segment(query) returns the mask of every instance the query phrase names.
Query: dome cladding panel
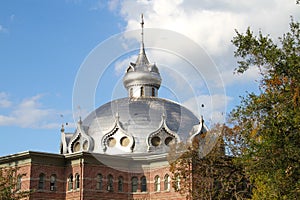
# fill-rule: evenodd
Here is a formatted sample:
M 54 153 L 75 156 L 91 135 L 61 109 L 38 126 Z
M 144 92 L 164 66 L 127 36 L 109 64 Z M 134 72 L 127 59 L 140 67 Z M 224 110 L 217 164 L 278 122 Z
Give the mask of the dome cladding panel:
M 101 106 L 93 112 L 83 121 L 83 125 L 89 127 L 87 134 L 93 137 L 94 141 L 100 141 L 106 133 L 114 128 L 113 126 L 118 119 L 121 127 L 127 134 L 134 137 L 136 143 L 135 150 L 145 153 L 147 152 L 147 146 L 146 142 L 149 135 L 161 128 L 163 115 L 165 117 L 165 121 L 168 128 L 179 136 L 181 141 L 185 141 L 190 136 L 189 134 L 193 127 L 195 125 L 199 123 L 199 119 L 189 110 L 177 103 L 161 98 L 123 98 L 112 101 Z

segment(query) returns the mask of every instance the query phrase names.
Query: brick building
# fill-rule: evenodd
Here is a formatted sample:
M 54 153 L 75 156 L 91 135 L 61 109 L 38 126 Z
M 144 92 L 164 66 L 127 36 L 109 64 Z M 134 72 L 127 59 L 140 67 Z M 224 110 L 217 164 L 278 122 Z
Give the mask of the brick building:
M 158 97 L 158 91 L 162 80 L 157 66 L 150 63 L 145 53 L 143 37 L 143 19 L 142 21 L 142 37 L 140 51 L 135 63 L 130 63 L 123 78 L 124 85 L 128 92 L 128 97 L 111 101 L 101 106 L 87 116 L 82 122 L 81 118 L 74 133 L 66 133 L 63 126 L 61 130 L 61 145 L 60 154 L 43 153 L 31 151 L 0 157 L 0 167 L 16 166 L 20 167 L 19 172 L 27 174 L 19 180 L 21 189 L 30 189 L 34 190 L 29 199 L 35 200 L 44 199 L 73 200 L 116 199 L 120 200 L 125 199 L 155 199 L 159 200 L 168 199 L 186 199 L 183 195 L 176 192 L 172 185 L 179 185 L 180 178 L 173 177 L 169 170 L 168 155 L 170 144 L 193 141 L 194 138 L 208 129 L 203 125 L 202 120 L 198 118 L 189 110 L 175 102 Z

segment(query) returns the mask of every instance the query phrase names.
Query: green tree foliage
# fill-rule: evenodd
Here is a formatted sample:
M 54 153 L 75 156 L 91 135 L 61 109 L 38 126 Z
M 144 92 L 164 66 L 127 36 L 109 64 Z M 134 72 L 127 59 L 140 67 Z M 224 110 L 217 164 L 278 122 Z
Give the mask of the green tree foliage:
M 232 42 L 236 47 L 235 56 L 239 59 L 238 64 L 237 73 L 243 73 L 251 67 L 258 67 L 261 73 L 260 94 L 249 93 L 246 97 L 242 98 L 241 104 L 231 112 L 230 120 L 233 125 L 232 130 L 241 135 L 245 144 L 242 149 L 241 161 L 255 186 L 253 192 L 253 199 L 300 199 L 300 95 L 300 24 L 291 19 L 289 32 L 285 34 L 276 42 L 268 36 L 264 36 L 260 31 L 256 37 L 249 27 L 244 34 L 237 32 Z
M 25 176 L 25 174 L 19 174 L 18 171 L 19 168 L 17 167 L 10 167 L 8 168 L 0 168 L 0 200 L 16 200 L 23 199 L 29 197 L 30 191 L 21 190 L 21 183 L 20 181 L 23 176 Z
M 193 145 L 185 144 L 179 144 L 176 150 L 172 149 L 172 152 L 181 152 L 184 148 L 185 152 L 175 159 L 171 160 L 170 169 L 173 175 L 173 187 L 182 194 L 186 195 L 187 199 L 201 199 L 206 200 L 225 199 L 223 200 L 232 199 L 248 199 L 251 195 L 251 188 L 248 180 L 243 170 L 242 166 L 234 161 L 233 157 L 225 154 L 225 147 L 224 138 L 227 141 L 234 141 L 225 138 L 233 138 L 231 134 L 232 132 L 226 127 L 218 125 L 210 131 L 202 135 L 194 140 Z M 203 156 L 203 151 L 209 153 L 204 155 Z M 180 179 L 180 184 L 178 184 L 178 176 Z

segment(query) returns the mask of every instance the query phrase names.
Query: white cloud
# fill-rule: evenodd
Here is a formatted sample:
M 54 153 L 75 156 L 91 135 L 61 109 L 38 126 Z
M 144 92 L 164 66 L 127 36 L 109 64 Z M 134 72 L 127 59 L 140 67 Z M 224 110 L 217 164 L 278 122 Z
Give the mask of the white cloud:
M 257 30 L 261 29 L 269 33 L 280 36 L 288 26 L 289 16 L 293 15 L 296 17 L 300 17 L 298 6 L 292 1 L 288 2 L 284 0 L 267 0 L 263 2 L 259 0 L 247 1 L 241 1 L 237 0 L 227 1 L 222 0 L 216 1 L 199 0 L 195 1 L 169 0 L 162 1 L 158 0 L 148 1 L 122 1 L 120 13 L 127 22 L 126 30 L 130 30 L 139 28 L 139 16 L 143 11 L 145 19 L 145 27 L 150 28 L 162 28 L 172 30 L 184 34 L 200 44 L 211 54 L 220 55 L 228 49 L 230 45 L 230 41 L 234 34 L 234 28 L 243 31 L 248 25 Z
M 228 104 L 232 101 L 232 97 L 226 96 L 222 94 L 215 94 L 213 95 L 202 95 L 194 97 L 190 99 L 183 103 L 186 107 L 193 111 L 196 115 L 200 115 L 204 116 L 204 119 L 210 123 L 222 123 L 225 121 L 226 113 L 226 108 Z
M 228 70 L 223 72 L 222 75 L 223 80 L 226 87 L 234 85 L 235 83 L 244 84 L 248 82 L 255 81 L 259 81 L 261 78 L 260 72 L 258 68 L 253 66 L 254 67 L 250 67 L 247 71 L 242 74 L 234 74 L 234 72 Z M 218 84 L 217 82 L 216 84 Z
M 13 103 L 8 100 L 7 94 L 2 92 L 0 95 L 0 100 L 3 96 L 4 101 L 0 101 L 0 104 L 4 105 L 11 109 L 9 113 L 5 115 L 0 115 L 0 126 L 16 126 L 24 128 L 54 128 L 59 129 L 61 125 L 59 122 L 58 115 L 59 112 L 52 109 L 46 108 L 45 109 L 41 102 L 42 95 L 38 95 L 28 98 L 24 99 L 18 103 Z M 11 105 L 14 104 L 14 106 Z
M 225 94 L 225 91 L 232 91 L 237 86 L 247 88 L 251 83 L 260 78 L 258 70 L 255 67 L 251 68 L 242 75 L 234 75 L 234 70 L 237 66 L 233 53 L 234 49 L 231 41 L 235 34 L 235 29 L 240 32 L 244 32 L 248 26 L 256 33 L 260 30 L 266 34 L 270 34 L 275 39 L 287 31 L 291 14 L 296 20 L 300 19 L 299 5 L 296 5 L 295 1 L 277 0 L 267 0 L 263 1 L 259 0 L 246 1 L 234 0 L 229 1 L 223 0 L 191 0 L 187 1 L 181 0 L 154 0 L 150 1 L 144 0 L 139 0 L 131 1 L 125 0 L 123 1 L 113 1 L 114 3 L 113 9 L 119 13 L 127 23 L 125 29 L 126 31 L 140 29 L 140 14 L 143 13 L 145 21 L 145 42 L 146 48 L 159 46 L 154 39 L 159 40 L 158 36 L 149 33 L 151 28 L 171 30 L 184 35 L 194 41 L 203 48 L 204 52 L 199 53 L 196 46 L 185 45 L 181 40 L 174 40 L 166 46 L 173 47 L 177 45 L 188 55 L 198 55 L 199 59 L 193 59 L 200 62 L 200 67 L 196 68 L 200 75 L 189 64 L 184 62 L 185 59 L 190 57 L 171 56 L 158 51 L 147 50 L 148 58 L 153 62 L 157 62 L 159 68 L 163 73 L 167 68 L 174 71 L 165 73 L 170 77 L 162 77 L 163 81 L 164 87 L 170 87 L 170 91 L 175 91 L 176 95 L 186 96 L 187 99 L 180 100 L 192 110 L 204 111 L 204 116 L 216 121 L 221 121 L 225 116 L 226 106 L 222 103 L 231 101 L 241 95 L 236 93 L 232 98 Z M 123 65 L 128 65 L 128 59 L 118 62 Z M 192 88 L 189 91 L 190 95 L 186 95 L 187 90 L 184 88 Z M 202 105 L 201 101 L 206 105 L 203 109 L 197 105 Z M 135 38 L 138 42 L 140 35 L 136 34 Z M 169 40 L 160 40 L 160 45 Z M 205 58 L 205 51 L 207 53 L 210 60 Z M 119 64 L 116 70 L 122 69 Z M 119 6 L 114 4 L 119 2 Z
M 119 5 L 120 1 L 119 3 L 119 0 L 111 0 L 108 2 L 108 6 L 109 10 L 111 10 L 112 11 L 117 9 Z
M 234 32 L 234 28 L 242 22 L 239 14 L 221 10 L 209 10 L 202 7 L 200 2 L 193 7 L 185 7 L 186 3 L 182 1 L 152 1 L 146 3 L 138 1 L 135 6 L 141 8 L 135 8 L 139 13 L 144 10 L 145 22 L 146 22 L 145 27 L 150 28 L 162 28 L 172 30 L 184 34 L 197 42 L 210 52 L 215 53 L 220 53 L 230 45 L 225 41 L 230 41 L 231 36 Z M 132 3 L 125 1 L 122 8 L 121 13 L 128 23 L 126 28 L 127 30 L 138 29 L 139 22 L 138 13 L 132 11 Z
M 7 108 L 11 106 L 12 104 L 13 103 L 9 100 L 8 96 L 9 95 L 4 92 L 0 92 L 0 108 Z
M 144 13 L 145 23 L 145 28 L 160 28 L 172 30 L 183 34 L 189 37 L 201 45 L 212 55 L 222 56 L 222 53 L 226 52 L 231 45 L 230 41 L 235 34 L 234 29 L 244 31 L 246 27 L 250 26 L 255 30 L 261 29 L 273 35 L 279 36 L 287 29 L 290 15 L 300 18 L 299 7 L 293 1 L 279 0 L 267 0 L 262 2 L 261 0 L 245 1 L 235 0 L 229 1 L 219 0 L 215 1 L 201 0 L 193 0 L 189 1 L 177 0 L 166 0 L 162 1 L 158 0 L 146 1 L 137 0 L 135 1 L 120 1 L 121 7 L 119 12 L 127 23 L 126 30 L 139 29 L 139 17 L 140 13 Z

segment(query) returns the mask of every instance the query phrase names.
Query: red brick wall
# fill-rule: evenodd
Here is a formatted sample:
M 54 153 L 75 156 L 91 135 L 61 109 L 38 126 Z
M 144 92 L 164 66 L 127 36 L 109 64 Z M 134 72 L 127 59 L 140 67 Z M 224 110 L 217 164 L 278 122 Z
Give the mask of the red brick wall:
M 30 188 L 34 190 L 32 194 L 30 199 L 36 200 L 49 199 L 57 200 L 61 200 L 65 199 L 65 167 L 47 165 L 37 164 L 32 164 L 31 167 L 31 173 Z M 51 192 L 50 187 L 50 176 L 53 174 L 57 175 L 56 176 L 56 190 Z M 45 173 L 45 180 L 44 189 L 40 190 L 38 189 L 39 177 L 41 173 Z
M 30 181 L 31 173 L 30 166 L 31 168 L 30 164 L 26 164 L 26 165 L 19 166 L 19 168 L 17 172 L 19 174 L 26 174 L 22 177 L 21 181 L 22 180 L 21 186 L 21 190 L 29 190 L 30 188 Z
M 105 166 L 101 166 L 85 164 L 84 167 L 84 176 L 83 183 L 84 187 L 83 191 L 84 199 L 90 200 L 95 199 L 150 199 L 156 200 L 169 199 L 167 200 L 174 199 L 182 200 L 186 198 L 173 190 L 172 186 L 170 191 L 164 191 L 164 178 L 165 174 L 169 174 L 171 178 L 171 174 L 168 170 L 168 167 L 161 168 L 148 170 L 142 173 L 131 173 L 119 171 Z M 106 190 L 107 186 L 107 177 L 109 174 L 113 175 L 114 180 L 113 184 L 114 188 L 114 192 L 109 192 Z M 131 179 L 134 175 L 139 179 L 137 192 L 133 193 L 131 191 Z M 99 191 L 96 188 L 96 177 L 100 172 L 103 176 L 103 189 Z M 154 192 L 154 178 L 157 174 L 160 176 L 161 183 L 160 183 L 162 189 L 158 192 Z M 147 180 L 147 192 L 141 192 L 141 183 L 140 181 L 142 176 L 145 176 Z M 118 192 L 118 177 L 121 176 L 124 178 L 123 188 L 123 192 Z M 172 183 L 169 184 L 172 185 Z
M 29 199 L 38 200 L 46 199 L 57 200 L 78 200 L 82 199 L 87 200 L 114 200 L 112 199 L 121 200 L 131 200 L 135 199 L 144 200 L 183 200 L 186 198 L 173 190 L 172 185 L 172 179 L 170 182 L 171 187 L 170 191 L 164 191 L 164 177 L 166 174 L 173 175 L 168 171 L 169 167 L 154 168 L 138 173 L 132 173 L 124 171 L 120 171 L 103 165 L 85 163 L 81 164 L 78 161 L 77 164 L 67 164 L 64 166 L 60 166 L 40 164 L 31 164 L 20 166 L 20 173 L 24 173 L 27 175 L 22 178 L 22 189 L 33 189 L 34 191 Z M 57 178 L 57 184 L 56 191 L 50 191 L 50 175 L 55 174 Z M 131 192 L 131 179 L 134 175 L 138 178 L 138 190 L 134 193 Z M 45 183 L 43 191 L 38 189 L 39 177 L 41 173 L 45 173 Z M 107 191 L 107 177 L 110 173 L 113 177 L 113 192 Z M 160 191 L 156 192 L 154 190 L 154 178 L 157 174 L 160 178 Z M 141 176 L 145 176 L 147 180 L 147 192 L 141 192 Z M 99 173 L 103 175 L 102 190 L 96 189 L 97 182 L 96 178 Z M 73 190 L 69 191 L 67 181 L 70 174 L 73 174 Z M 80 189 L 75 190 L 75 175 L 77 172 L 80 176 Z M 123 176 L 123 192 L 118 192 L 118 177 Z

